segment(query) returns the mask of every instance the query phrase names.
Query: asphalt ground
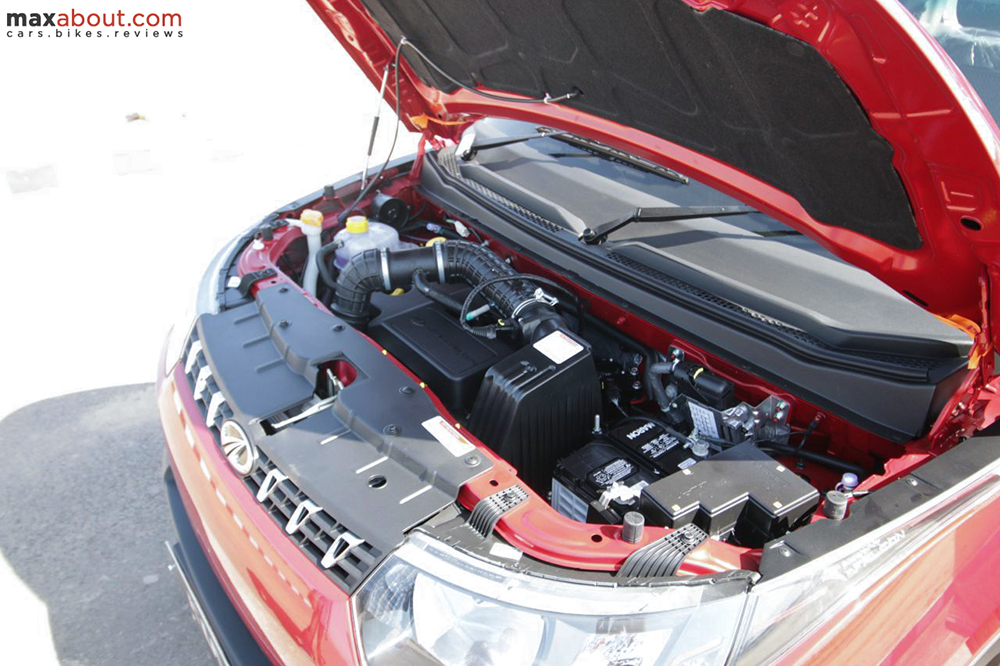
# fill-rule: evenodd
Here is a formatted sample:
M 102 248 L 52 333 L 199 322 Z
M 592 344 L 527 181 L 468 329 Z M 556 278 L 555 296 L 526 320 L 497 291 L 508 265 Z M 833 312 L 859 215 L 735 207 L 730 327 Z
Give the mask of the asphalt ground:
M 178 573 L 167 568 L 171 562 L 163 541 L 174 539 L 162 482 L 163 441 L 152 383 L 81 392 L 36 402 L 0 420 L 0 552 L 14 574 L 44 606 L 57 659 L 63 664 L 197 665 L 214 663 L 202 634 L 191 615 Z

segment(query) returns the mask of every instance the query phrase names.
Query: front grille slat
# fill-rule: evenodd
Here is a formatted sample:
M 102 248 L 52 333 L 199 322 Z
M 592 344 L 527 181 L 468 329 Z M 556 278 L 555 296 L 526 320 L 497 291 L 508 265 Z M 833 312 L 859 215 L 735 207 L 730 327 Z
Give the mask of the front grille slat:
M 328 550 L 334 546 L 339 536 L 348 531 L 324 507 L 308 517 L 296 533 L 288 536 L 310 560 L 343 590 L 351 593 L 360 584 L 383 554 L 367 542 L 363 541 L 355 546 L 333 566 L 324 569 L 321 562 Z M 195 329 L 187 342 L 184 366 L 185 374 L 203 422 L 207 420 L 212 404 L 212 395 L 217 395 L 213 419 L 206 424 L 212 432 L 217 445 L 221 445 L 220 435 L 222 423 L 235 416 L 226 399 L 224 393 L 210 370 L 203 372 L 209 366 Z M 260 504 L 283 531 L 289 519 L 302 502 L 310 500 L 291 479 L 285 479 L 275 485 L 269 496 Z M 258 450 L 257 466 L 249 475 L 243 477 L 244 483 L 254 499 L 269 472 L 276 470 L 283 473 L 264 452 Z M 198 376 L 201 375 L 203 385 L 199 386 Z

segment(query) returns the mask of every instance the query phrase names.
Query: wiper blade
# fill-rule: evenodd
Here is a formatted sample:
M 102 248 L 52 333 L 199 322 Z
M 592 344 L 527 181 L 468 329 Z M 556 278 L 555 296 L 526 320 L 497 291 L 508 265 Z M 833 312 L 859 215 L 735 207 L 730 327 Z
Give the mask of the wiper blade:
M 719 217 L 754 213 L 759 211 L 749 206 L 692 206 L 682 207 L 637 208 L 627 216 L 593 226 L 584 231 L 580 239 L 589 244 L 598 244 L 604 241 L 608 235 L 634 222 L 645 223 L 679 221 L 711 217 Z
M 607 159 L 618 162 L 649 173 L 657 175 L 682 184 L 689 184 L 689 178 L 669 168 L 644 159 L 596 141 L 568 133 L 549 134 L 550 137 Z

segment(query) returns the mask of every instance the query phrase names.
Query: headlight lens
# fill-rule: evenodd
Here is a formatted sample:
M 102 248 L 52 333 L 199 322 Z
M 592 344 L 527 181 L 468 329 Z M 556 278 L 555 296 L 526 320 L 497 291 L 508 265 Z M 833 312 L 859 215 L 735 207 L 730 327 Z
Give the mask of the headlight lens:
M 920 508 L 848 544 L 786 574 L 760 583 L 749 593 L 746 618 L 736 650 L 739 665 L 771 662 L 795 648 L 797 661 L 811 661 L 824 644 L 837 635 L 837 623 L 842 624 L 864 609 L 871 599 L 897 579 L 910 573 L 918 552 L 982 505 L 1000 499 L 1000 481 L 995 470 L 988 470 L 981 477 L 968 479 L 965 484 L 958 484 L 930 506 Z
M 908 575 L 922 550 L 986 503 L 1000 501 L 1000 479 L 996 463 L 961 481 L 936 499 L 831 552 L 785 574 L 750 587 L 746 571 L 710 579 L 702 578 L 656 587 L 615 587 L 558 581 L 511 571 L 467 555 L 426 535 L 414 533 L 359 591 L 354 606 L 363 652 L 371 666 L 390 664 L 570 664 L 582 666 L 677 664 L 772 663 L 794 651 L 797 659 L 807 660 L 838 634 L 838 625 L 854 616 L 895 578 Z
M 187 301 L 188 305 L 182 314 L 176 318 L 168 334 L 164 359 L 164 373 L 169 374 L 181 357 L 195 320 L 201 314 L 218 312 L 218 296 L 220 288 L 219 276 L 235 247 L 243 239 L 244 233 L 235 238 L 219 251 L 210 263 L 200 281 L 193 299 Z
M 748 577 L 740 576 L 655 587 L 617 587 L 557 581 L 510 571 L 461 553 L 429 537 L 417 533 L 387 561 L 358 594 L 356 610 L 363 649 L 370 665 L 397 664 L 555 664 L 647 666 L 662 663 L 722 664 L 729 656 L 745 603 Z

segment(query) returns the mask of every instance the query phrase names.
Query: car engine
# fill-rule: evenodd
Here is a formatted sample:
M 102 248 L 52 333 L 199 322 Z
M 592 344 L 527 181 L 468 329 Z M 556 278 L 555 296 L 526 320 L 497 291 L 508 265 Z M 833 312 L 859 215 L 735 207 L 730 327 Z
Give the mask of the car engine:
M 809 457 L 812 462 L 849 474 L 862 471 L 850 464 L 801 448 L 808 435 L 798 430 L 799 446 L 791 445 L 790 404 L 773 395 L 756 404 L 738 401 L 733 383 L 691 360 L 677 347 L 661 353 L 648 348 L 586 311 L 575 294 L 555 281 L 533 274 L 519 273 L 485 244 L 437 238 L 424 246 L 359 251 L 340 271 L 329 299 L 333 312 L 372 338 L 427 385 L 456 420 L 466 424 L 470 432 L 518 470 L 519 477 L 563 515 L 580 522 L 680 528 L 691 524 L 706 535 L 746 547 L 759 547 L 809 520 L 819 505 L 820 493 L 809 481 L 774 456 Z

